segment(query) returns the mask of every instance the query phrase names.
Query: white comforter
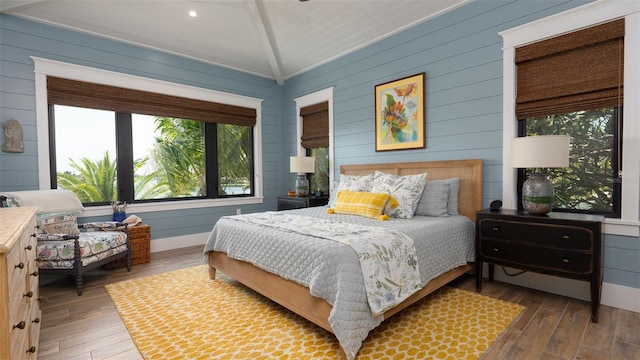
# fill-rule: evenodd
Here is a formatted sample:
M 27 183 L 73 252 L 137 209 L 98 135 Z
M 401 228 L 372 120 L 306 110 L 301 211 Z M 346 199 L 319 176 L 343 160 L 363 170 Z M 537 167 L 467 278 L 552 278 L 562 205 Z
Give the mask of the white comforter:
M 379 325 L 383 316 L 373 317 L 369 306 L 359 261 L 354 251 L 347 245 L 334 241 L 237 221 L 229 217 L 223 217 L 215 224 L 205 247 L 205 253 L 215 250 L 226 253 L 233 258 L 249 262 L 265 270 L 308 287 L 312 295 L 322 298 L 332 305 L 329 323 L 348 358 L 353 359 L 370 330 Z M 401 231 L 413 239 L 417 254 L 422 286 L 432 279 L 453 268 L 474 260 L 474 225 L 468 218 L 461 216 L 438 218 L 419 216 L 409 219 L 393 219 L 386 221 L 348 215 L 326 214 L 326 207 L 290 210 L 289 213 L 363 225 L 384 227 Z

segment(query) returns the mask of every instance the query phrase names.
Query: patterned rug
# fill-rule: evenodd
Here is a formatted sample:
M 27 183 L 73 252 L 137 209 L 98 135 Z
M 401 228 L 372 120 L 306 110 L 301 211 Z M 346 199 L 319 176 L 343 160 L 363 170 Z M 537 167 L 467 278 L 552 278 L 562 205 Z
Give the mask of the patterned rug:
M 333 335 L 285 309 L 218 272 L 216 280 L 209 280 L 207 267 L 203 265 L 108 285 L 106 288 L 141 354 L 146 359 L 335 359 L 340 348 Z M 455 288 L 445 287 L 396 315 L 371 332 L 358 353 L 357 359 L 477 359 L 523 311 L 523 306 Z

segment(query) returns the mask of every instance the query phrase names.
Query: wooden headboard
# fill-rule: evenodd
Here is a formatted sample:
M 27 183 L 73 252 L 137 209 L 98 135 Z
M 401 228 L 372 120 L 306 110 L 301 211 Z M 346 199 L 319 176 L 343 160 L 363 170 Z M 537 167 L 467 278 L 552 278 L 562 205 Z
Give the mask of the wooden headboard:
M 399 175 L 412 175 L 427 172 L 427 180 L 436 180 L 460 177 L 461 181 L 459 196 L 459 213 L 468 217 L 475 222 L 475 213 L 482 208 L 482 159 L 468 159 L 466 160 L 430 161 L 395 163 L 363 164 L 351 165 L 340 165 L 340 173 L 350 175 L 367 175 L 372 173 L 377 170 L 387 173 Z

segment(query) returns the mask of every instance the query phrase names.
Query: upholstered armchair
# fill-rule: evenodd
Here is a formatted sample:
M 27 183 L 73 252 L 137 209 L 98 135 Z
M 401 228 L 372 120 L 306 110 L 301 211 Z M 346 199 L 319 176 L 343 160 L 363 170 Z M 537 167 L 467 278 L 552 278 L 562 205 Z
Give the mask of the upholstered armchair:
M 3 198 L 3 206 L 13 207 L 20 206 L 34 206 L 38 208 L 36 217 L 38 246 L 37 252 L 38 256 L 39 272 L 44 273 L 66 274 L 74 276 L 77 294 L 82 296 L 83 288 L 83 274 L 119 258 L 126 257 L 127 271 L 131 270 L 131 258 L 127 224 L 114 222 L 95 222 L 78 225 L 77 216 L 83 209 L 82 204 L 73 192 L 61 189 L 51 190 L 21 191 L 0 194 Z

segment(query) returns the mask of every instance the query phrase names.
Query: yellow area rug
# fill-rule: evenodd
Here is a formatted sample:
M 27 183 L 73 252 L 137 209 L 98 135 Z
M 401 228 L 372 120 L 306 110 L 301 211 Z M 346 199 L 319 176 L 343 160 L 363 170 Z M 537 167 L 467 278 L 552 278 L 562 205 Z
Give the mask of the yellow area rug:
M 218 272 L 216 280 L 209 280 L 207 267 L 204 265 L 111 284 L 106 288 L 141 354 L 146 359 L 336 359 L 340 345 L 333 335 Z M 477 359 L 521 313 L 523 306 L 455 288 L 445 287 L 394 316 L 369 333 L 356 359 Z

